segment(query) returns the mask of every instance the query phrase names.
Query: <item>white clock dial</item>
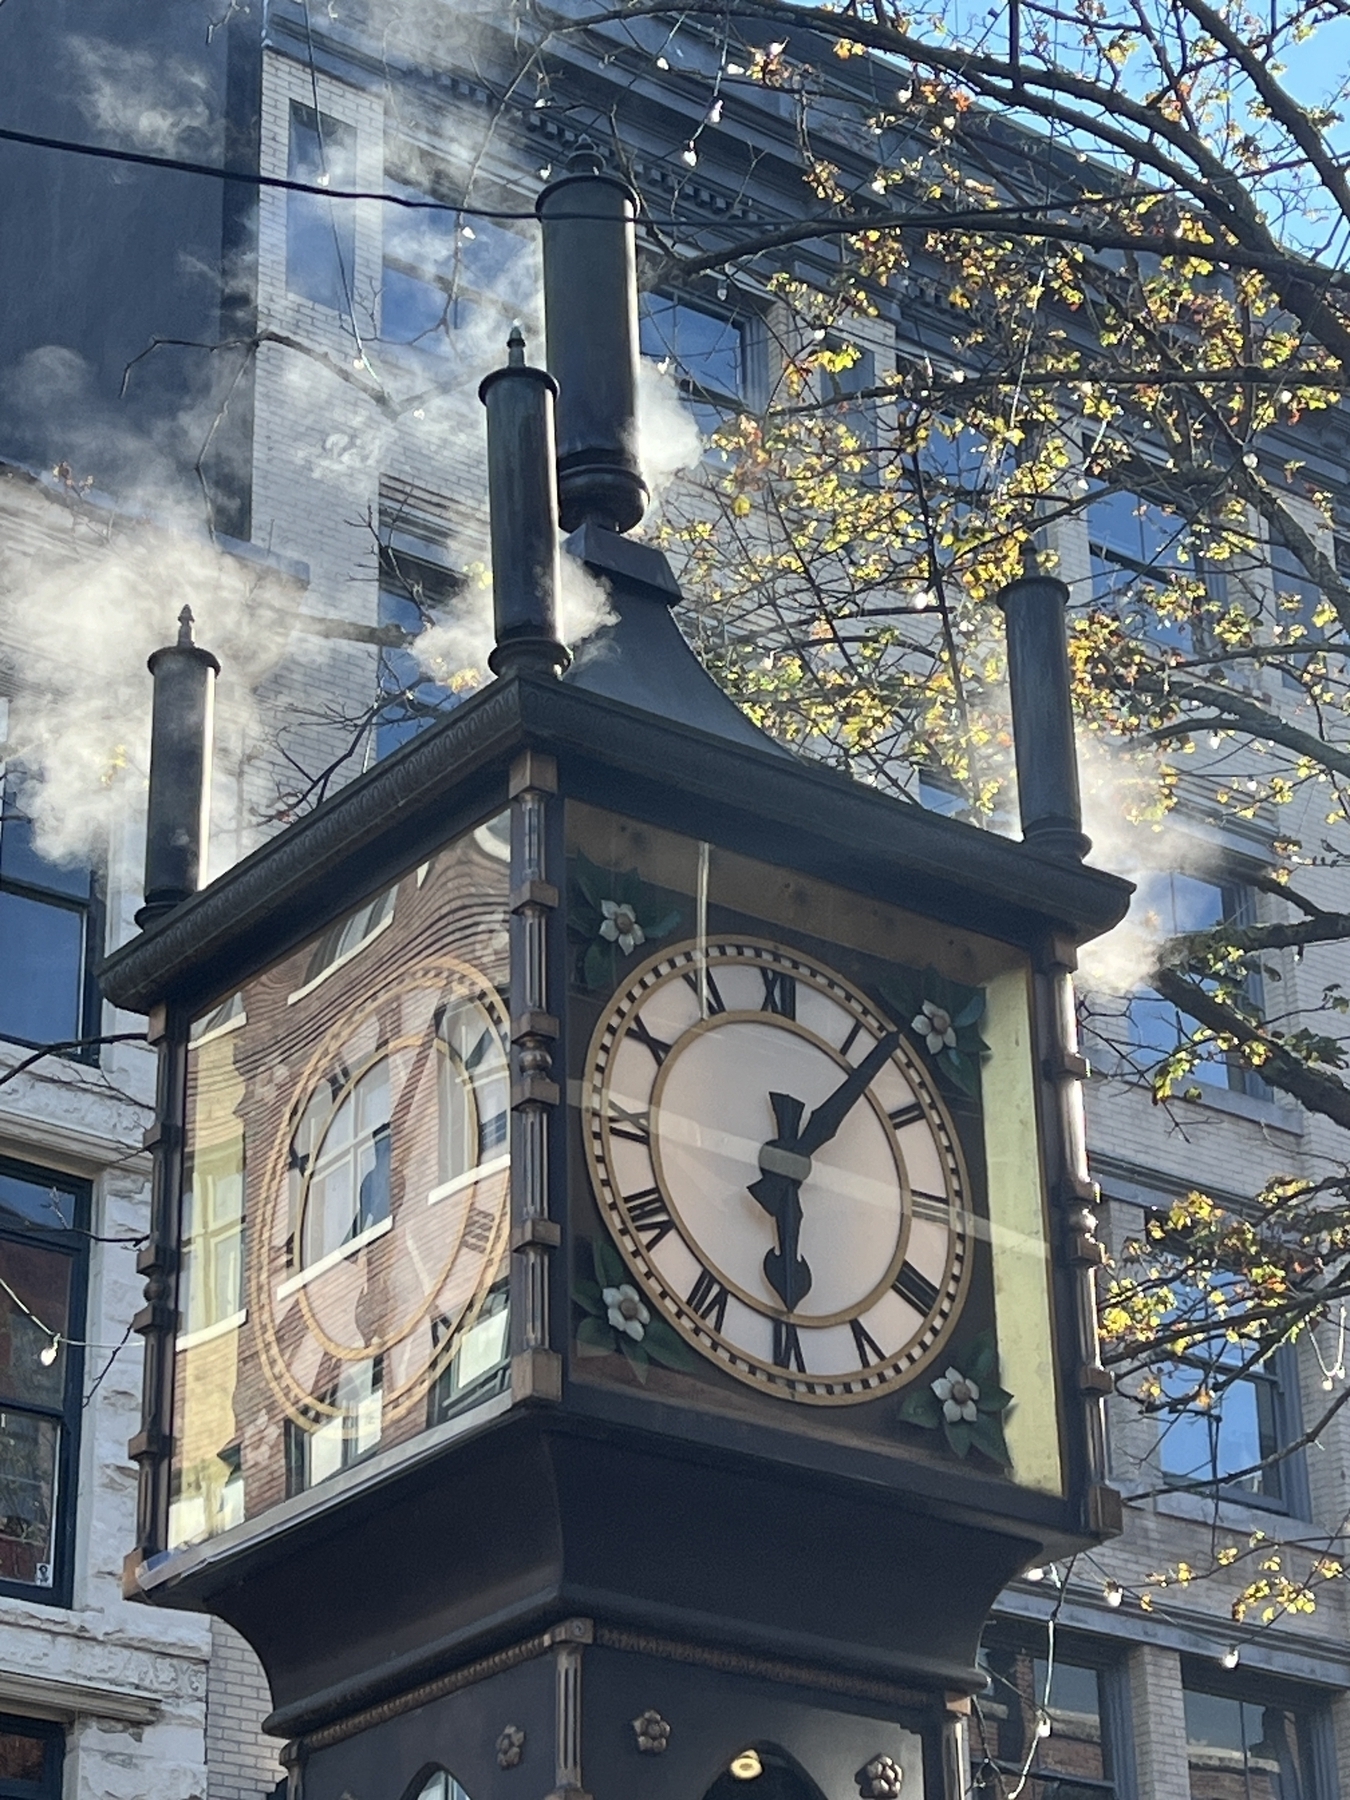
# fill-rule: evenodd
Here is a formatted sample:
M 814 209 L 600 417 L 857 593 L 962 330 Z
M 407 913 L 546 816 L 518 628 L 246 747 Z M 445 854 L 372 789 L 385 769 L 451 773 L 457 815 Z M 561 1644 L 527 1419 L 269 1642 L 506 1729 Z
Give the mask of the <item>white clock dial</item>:
M 967 1182 L 952 1123 L 906 1039 L 846 979 L 803 954 L 764 942 L 731 938 L 678 946 L 642 966 L 601 1017 L 589 1051 L 585 1097 L 586 1147 L 594 1185 L 609 1229 L 649 1301 L 696 1346 L 740 1378 L 770 1392 L 822 1404 L 860 1402 L 912 1377 L 939 1349 L 959 1311 L 969 1278 Z

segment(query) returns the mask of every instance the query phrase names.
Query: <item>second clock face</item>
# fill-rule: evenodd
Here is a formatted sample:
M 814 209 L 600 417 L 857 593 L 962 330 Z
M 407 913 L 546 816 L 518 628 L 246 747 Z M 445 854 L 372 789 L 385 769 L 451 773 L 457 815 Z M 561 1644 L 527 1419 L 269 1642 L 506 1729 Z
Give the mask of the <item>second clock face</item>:
M 957 1316 L 969 1279 L 967 1183 L 954 1128 L 907 1040 L 844 977 L 799 952 L 752 939 L 728 939 L 679 945 L 638 969 L 596 1027 L 587 1063 L 584 1130 L 591 1173 L 607 1224 L 645 1296 L 695 1346 L 737 1377 L 765 1391 L 818 1404 L 858 1403 L 909 1380 L 937 1353 Z

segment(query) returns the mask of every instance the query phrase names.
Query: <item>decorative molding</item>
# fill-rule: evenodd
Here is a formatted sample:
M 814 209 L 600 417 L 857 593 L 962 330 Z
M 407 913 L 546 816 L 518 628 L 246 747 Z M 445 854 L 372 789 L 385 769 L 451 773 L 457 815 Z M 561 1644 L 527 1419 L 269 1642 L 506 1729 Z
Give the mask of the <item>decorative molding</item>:
M 850 1698 L 880 1702 L 891 1707 L 931 1709 L 932 1695 L 866 1676 L 702 1644 L 663 1638 L 655 1635 L 597 1624 L 594 1629 L 595 1646 L 713 1669 L 720 1672 L 819 1690 Z
M 582 1645 L 592 1641 L 592 1621 L 575 1617 L 488 1656 L 459 1667 L 295 1739 L 290 1754 L 301 1758 L 332 1746 L 373 1727 L 545 1655 L 553 1648 Z
M 99 1718 L 139 1725 L 153 1722 L 162 1712 L 162 1702 L 157 1698 L 127 1691 L 100 1688 L 78 1682 L 14 1672 L 0 1672 L 0 1708 L 38 1717 L 67 1721 L 82 1717 Z

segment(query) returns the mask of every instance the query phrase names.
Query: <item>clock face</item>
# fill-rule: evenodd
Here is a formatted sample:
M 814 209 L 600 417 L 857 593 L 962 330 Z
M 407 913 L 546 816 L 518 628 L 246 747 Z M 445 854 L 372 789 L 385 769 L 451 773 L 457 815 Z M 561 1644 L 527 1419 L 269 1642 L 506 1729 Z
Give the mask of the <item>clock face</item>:
M 508 1226 L 508 1031 L 505 1013 L 493 983 L 470 965 L 437 958 L 404 970 L 319 1042 L 296 1085 L 296 1095 L 261 1182 L 260 1254 L 250 1258 L 250 1306 L 262 1324 L 259 1340 L 268 1381 L 289 1416 L 313 1430 L 329 1422 L 376 1437 L 421 1403 L 475 1318 L 501 1263 Z
M 706 1356 L 761 1391 L 819 1404 L 863 1402 L 910 1380 L 936 1354 L 957 1318 L 969 1280 L 967 1179 L 953 1125 L 904 1036 L 846 979 L 802 953 L 759 940 L 729 937 L 678 945 L 637 969 L 599 1020 L 588 1055 L 583 1113 L 588 1163 L 604 1217 L 646 1300 Z

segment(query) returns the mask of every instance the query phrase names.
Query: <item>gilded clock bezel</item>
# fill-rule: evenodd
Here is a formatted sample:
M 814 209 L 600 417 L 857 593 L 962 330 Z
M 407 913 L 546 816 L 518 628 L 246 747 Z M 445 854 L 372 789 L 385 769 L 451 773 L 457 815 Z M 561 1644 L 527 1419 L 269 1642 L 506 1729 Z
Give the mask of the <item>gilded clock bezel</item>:
M 694 970 L 730 947 L 745 953 L 719 959 L 785 966 L 787 974 L 800 972 L 853 1014 L 878 1038 L 894 1028 L 878 1006 L 836 970 L 806 952 L 754 935 L 727 932 L 666 947 L 648 957 L 607 1000 L 587 1047 L 582 1097 L 583 1141 L 591 1185 L 610 1236 L 646 1298 L 681 1336 L 717 1367 L 761 1393 L 821 1406 L 856 1405 L 894 1394 L 909 1384 L 939 1356 L 961 1315 L 970 1286 L 973 1264 L 969 1177 L 955 1124 L 904 1033 L 893 1058 L 921 1104 L 945 1174 L 949 1242 L 939 1318 L 934 1308 L 902 1351 L 852 1376 L 843 1374 L 830 1380 L 762 1364 L 690 1309 L 686 1300 L 669 1290 L 627 1213 L 624 1196 L 609 1172 L 613 1165 L 606 1074 L 627 1018 L 640 1010 L 640 997 L 668 980 Z M 796 1318 L 751 1300 L 753 1311 L 806 1329 L 824 1329 L 827 1321 Z M 659 1180 L 656 1157 L 649 1154 L 653 1178 L 673 1219 L 679 1217 L 674 1200 Z M 905 1181 L 902 1202 L 909 1207 L 900 1242 L 905 1243 L 914 1214 L 913 1194 Z M 703 1268 L 707 1264 L 683 1230 L 680 1235 Z M 858 1318 L 862 1309 L 844 1315 L 845 1320 Z

